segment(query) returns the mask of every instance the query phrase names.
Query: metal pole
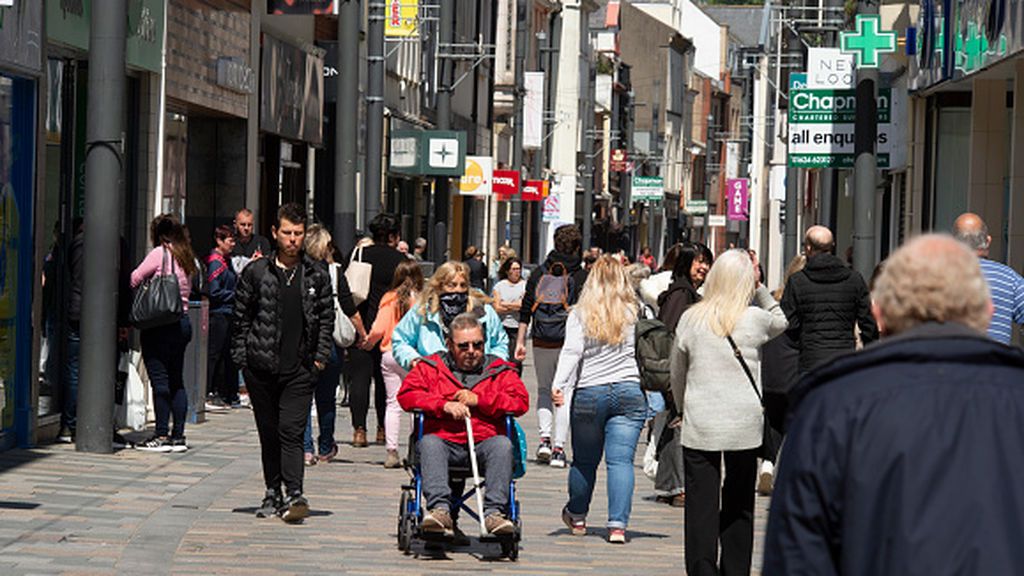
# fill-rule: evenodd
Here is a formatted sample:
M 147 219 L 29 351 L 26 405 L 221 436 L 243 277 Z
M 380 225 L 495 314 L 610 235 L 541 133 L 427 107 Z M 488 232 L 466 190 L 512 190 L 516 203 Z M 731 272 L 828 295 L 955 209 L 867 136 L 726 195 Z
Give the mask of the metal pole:
M 784 265 L 799 252 L 799 246 L 798 215 L 800 211 L 799 200 L 799 185 L 800 169 L 787 166 L 786 171 L 785 214 L 785 229 L 783 259 Z M 799 38 L 790 28 L 786 36 L 791 64 L 798 61 L 800 57 Z M 776 90 L 781 90 L 782 86 L 778 86 Z M 781 60 L 778 65 L 781 69 Z
M 871 277 L 875 263 L 874 211 L 877 170 L 876 146 L 877 130 L 877 107 L 876 92 L 878 77 L 878 68 L 858 67 L 857 72 L 855 133 L 854 199 L 854 234 L 853 249 L 854 267 L 866 279 Z M 858 14 L 878 14 L 878 5 L 868 1 L 861 1 L 858 5 Z
M 348 254 L 354 247 L 356 228 L 356 177 L 358 157 L 358 85 L 357 81 L 360 19 L 361 15 L 360 0 L 342 0 L 339 6 L 338 29 L 339 34 L 336 115 L 334 215 L 334 236 L 342 253 Z
M 445 261 L 445 249 L 448 241 L 447 224 L 449 218 L 448 207 L 450 202 L 449 189 L 450 180 L 448 176 L 437 176 L 436 180 L 435 193 L 435 222 L 434 237 L 431 243 L 435 263 L 439 265 Z M 437 129 L 442 130 L 449 130 L 451 126 L 451 87 L 453 62 L 451 58 L 438 56 L 440 68 L 437 102 Z M 450 53 L 454 37 L 454 0 L 440 0 L 438 51 L 445 53 Z
M 522 173 L 523 161 L 525 76 L 526 45 L 528 41 L 528 35 L 530 15 L 532 10 L 527 9 L 527 0 L 516 0 L 516 21 L 515 62 L 514 117 L 513 169 Z M 516 196 L 511 200 L 510 220 L 513 224 L 510 228 L 510 245 L 521 257 L 525 257 L 522 234 L 523 206 L 520 196 Z
M 91 17 L 88 98 L 84 257 L 84 274 L 81 330 L 80 382 L 78 396 L 77 451 L 103 453 L 112 453 L 114 389 L 116 370 L 116 331 L 119 258 L 109 256 L 119 252 L 118 225 L 111 223 L 111 215 L 120 214 L 125 76 L 126 0 L 109 0 L 102 10 L 94 10 Z
M 583 176 L 583 218 L 582 233 L 584 250 L 589 249 L 592 243 L 593 204 L 594 186 L 593 178 L 594 174 L 594 108 L 595 70 L 593 59 L 588 57 L 586 61 L 587 65 L 587 93 L 585 97 L 584 115 L 583 122 L 584 136 L 585 172 Z
M 384 106 L 384 77 L 385 59 L 384 36 L 385 4 L 378 1 L 369 3 L 367 48 L 368 74 L 367 118 L 366 143 L 367 147 L 366 158 L 366 174 L 364 180 L 364 222 L 370 222 L 381 210 L 382 176 Z

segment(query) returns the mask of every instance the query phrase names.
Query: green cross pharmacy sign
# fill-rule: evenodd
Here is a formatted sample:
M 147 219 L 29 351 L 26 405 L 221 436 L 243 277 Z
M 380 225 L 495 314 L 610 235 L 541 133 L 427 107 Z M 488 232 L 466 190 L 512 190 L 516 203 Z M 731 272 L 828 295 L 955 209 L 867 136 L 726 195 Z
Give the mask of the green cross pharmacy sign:
M 882 31 L 880 16 L 876 15 L 857 15 L 855 23 L 856 32 L 840 32 L 840 47 L 842 53 L 854 55 L 856 68 L 878 68 L 880 61 L 880 54 L 896 52 L 897 36 L 894 31 Z

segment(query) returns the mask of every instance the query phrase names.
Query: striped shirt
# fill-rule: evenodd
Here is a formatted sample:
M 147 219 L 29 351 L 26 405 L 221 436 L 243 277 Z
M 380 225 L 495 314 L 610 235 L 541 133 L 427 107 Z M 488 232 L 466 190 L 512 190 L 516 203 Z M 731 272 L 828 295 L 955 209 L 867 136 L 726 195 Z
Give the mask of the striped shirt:
M 984 258 L 979 258 L 981 270 L 989 286 L 995 311 L 988 332 L 989 337 L 1005 344 L 1010 344 L 1012 337 L 1013 324 L 1024 325 L 1024 279 L 1011 268 L 1001 263 Z

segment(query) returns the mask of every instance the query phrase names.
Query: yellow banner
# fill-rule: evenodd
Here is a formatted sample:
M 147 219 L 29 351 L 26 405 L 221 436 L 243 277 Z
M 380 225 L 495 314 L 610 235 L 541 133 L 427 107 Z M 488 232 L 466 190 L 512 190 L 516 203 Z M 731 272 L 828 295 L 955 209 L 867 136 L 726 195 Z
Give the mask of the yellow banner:
M 414 37 L 418 36 L 418 16 L 419 0 L 386 0 L 385 35 L 389 37 Z

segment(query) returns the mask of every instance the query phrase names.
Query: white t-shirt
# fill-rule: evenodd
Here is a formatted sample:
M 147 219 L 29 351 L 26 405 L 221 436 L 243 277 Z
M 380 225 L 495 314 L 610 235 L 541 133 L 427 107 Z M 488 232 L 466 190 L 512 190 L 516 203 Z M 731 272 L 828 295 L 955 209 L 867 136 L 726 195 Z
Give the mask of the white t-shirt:
M 526 281 L 521 279 L 518 283 L 513 284 L 506 279 L 497 283 L 494 290 L 503 302 L 513 302 L 521 300 L 525 293 Z M 518 328 L 519 322 L 519 316 L 518 312 L 508 312 L 500 315 L 502 319 L 503 326 L 507 328 Z

